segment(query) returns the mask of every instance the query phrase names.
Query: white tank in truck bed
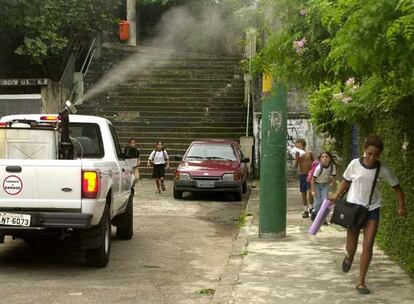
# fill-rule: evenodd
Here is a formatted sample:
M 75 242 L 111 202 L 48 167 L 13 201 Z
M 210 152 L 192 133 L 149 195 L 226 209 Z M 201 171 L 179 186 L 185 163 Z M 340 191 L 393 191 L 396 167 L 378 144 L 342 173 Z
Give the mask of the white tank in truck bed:
M 23 127 L 15 126 L 11 128 L 0 128 L 0 159 L 57 159 L 58 147 L 58 132 L 50 129 L 32 129 Z

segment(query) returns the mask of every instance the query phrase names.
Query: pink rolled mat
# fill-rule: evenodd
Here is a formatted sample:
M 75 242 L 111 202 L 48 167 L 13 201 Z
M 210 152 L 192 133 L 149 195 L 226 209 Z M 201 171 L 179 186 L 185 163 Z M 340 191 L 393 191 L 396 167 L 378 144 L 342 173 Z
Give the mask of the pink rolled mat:
M 322 224 L 326 219 L 326 218 L 329 213 L 331 208 L 331 204 L 329 200 L 327 199 L 325 199 L 322 204 L 320 209 L 315 219 L 309 229 L 309 233 L 312 235 L 316 235 L 320 228 Z

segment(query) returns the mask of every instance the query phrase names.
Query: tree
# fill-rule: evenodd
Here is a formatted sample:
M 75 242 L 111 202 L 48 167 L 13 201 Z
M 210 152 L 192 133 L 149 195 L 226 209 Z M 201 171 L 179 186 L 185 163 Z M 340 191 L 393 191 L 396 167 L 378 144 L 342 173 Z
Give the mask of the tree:
M 344 122 L 353 123 L 364 120 L 368 117 L 393 110 L 402 102 L 413 100 L 414 72 L 414 1 L 409 0 L 265 0 L 266 4 L 274 9 L 281 25 L 277 31 L 270 31 L 270 39 L 255 60 L 256 71 L 267 71 L 276 78 L 301 87 L 309 93 L 313 120 L 320 130 L 334 136 L 338 129 L 342 127 Z
M 70 48 L 80 48 L 84 44 L 89 42 L 91 37 L 99 31 L 114 23 L 117 10 L 118 0 L 113 0 L 0 0 L 0 33 L 3 39 L 15 42 L 9 47 L 14 47 L 13 51 L 19 55 L 28 58 L 31 64 L 48 66 L 51 62 L 64 61 L 66 51 Z

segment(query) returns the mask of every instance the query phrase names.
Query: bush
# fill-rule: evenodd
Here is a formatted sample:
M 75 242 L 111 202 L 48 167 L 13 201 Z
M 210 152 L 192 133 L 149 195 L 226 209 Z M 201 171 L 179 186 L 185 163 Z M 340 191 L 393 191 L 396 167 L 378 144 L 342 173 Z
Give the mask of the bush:
M 396 211 L 396 200 L 394 192 L 390 187 L 383 187 L 383 205 L 381 213 L 381 221 L 378 238 L 378 243 L 389 255 L 402 264 L 411 272 L 414 273 L 414 198 L 414 135 L 412 130 L 414 130 L 414 121 L 409 117 L 413 117 L 414 111 L 409 102 L 407 102 L 399 109 L 387 115 L 383 115 L 375 120 L 375 128 L 378 134 L 383 136 L 385 143 L 385 149 L 383 159 L 394 171 L 399 178 L 406 197 L 406 207 L 408 211 L 408 216 L 404 219 L 399 218 Z

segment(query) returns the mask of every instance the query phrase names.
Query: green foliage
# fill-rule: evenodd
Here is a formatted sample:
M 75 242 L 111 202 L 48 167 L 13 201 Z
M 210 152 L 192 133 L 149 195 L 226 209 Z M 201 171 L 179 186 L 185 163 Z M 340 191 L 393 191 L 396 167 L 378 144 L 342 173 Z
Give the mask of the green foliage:
M 89 37 L 100 30 L 111 24 L 115 21 L 114 13 L 117 13 L 117 0 L 73 0 L 69 1 L 65 0 L 1 0 L 0 5 L 2 9 L 0 12 L 0 29 L 8 31 L 8 37 L 19 40 L 19 44 L 16 50 L 17 54 L 30 57 L 31 61 L 37 64 L 41 64 L 50 59 L 61 56 L 66 48 L 71 44 L 79 43 L 84 38 Z
M 280 21 L 277 27 L 270 30 L 270 37 L 267 44 L 254 60 L 254 71 L 259 72 L 269 72 L 276 78 L 309 91 L 314 100 L 325 98 L 329 110 L 312 107 L 312 113 L 318 116 L 325 116 L 327 110 L 333 119 L 332 124 L 324 121 L 321 129 L 333 135 L 342 121 L 359 122 L 374 113 L 385 113 L 394 109 L 403 101 L 413 96 L 414 78 L 414 5 L 412 0 L 298 0 L 291 1 L 282 0 L 267 0 L 267 5 L 275 11 L 273 18 Z M 338 87 L 343 88 L 348 78 L 356 78 L 359 88 L 352 95 L 352 101 L 347 104 L 346 108 L 333 102 L 326 94 L 328 86 L 332 86 L 331 90 L 332 94 L 338 94 Z M 327 129 L 326 123 L 333 129 Z M 325 113 L 314 113 L 319 110 Z
M 410 271 L 414 273 L 414 240 L 413 236 L 414 230 L 414 190 L 414 135 L 412 131 L 414 128 L 414 108 L 408 103 L 404 103 L 399 109 L 381 116 L 376 121 L 375 128 L 383 137 L 385 141 L 385 150 L 382 158 L 395 172 L 400 179 L 406 198 L 406 207 L 408 211 L 407 217 L 402 219 L 397 214 L 397 207 L 395 193 L 389 186 L 383 187 L 383 197 L 384 202 L 381 212 L 381 223 L 379 233 L 379 244 L 393 257 Z M 405 151 L 402 146 L 406 147 Z
M 396 216 L 395 195 L 392 190 L 386 187 L 384 191 L 384 204 L 380 234 L 380 245 L 399 261 L 406 265 L 409 270 L 414 271 L 414 254 L 410 248 L 414 248 L 414 210 L 412 189 L 414 189 L 414 133 L 414 109 L 414 0 L 262 0 L 267 9 L 273 9 L 272 21 L 266 33 L 269 37 L 266 45 L 254 60 L 254 70 L 259 73 L 266 72 L 272 74 L 277 81 L 282 81 L 306 91 L 309 96 L 309 106 L 312 117 L 312 121 L 320 132 L 334 139 L 336 151 L 348 161 L 350 157 L 351 137 L 352 125 L 360 126 L 361 137 L 373 132 L 381 134 L 386 141 L 386 148 L 383 158 L 396 172 L 401 179 L 403 187 L 406 191 L 409 214 L 405 220 L 401 220 Z M 401 151 L 403 144 L 408 146 L 407 151 Z

